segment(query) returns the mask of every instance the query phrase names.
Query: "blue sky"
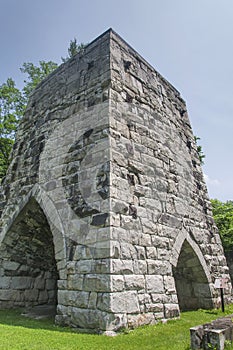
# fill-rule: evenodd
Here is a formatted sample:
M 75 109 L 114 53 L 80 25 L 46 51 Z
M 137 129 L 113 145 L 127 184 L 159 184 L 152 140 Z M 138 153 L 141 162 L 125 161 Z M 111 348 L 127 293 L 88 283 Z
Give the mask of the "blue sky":
M 233 123 L 232 119 L 233 111 L 233 44 L 233 0 L 116 0 L 87 0 L 83 1 L 77 0 L 0 0 L 0 84 L 4 82 L 8 77 L 12 77 L 17 83 L 18 87 L 22 87 L 24 77 L 19 69 L 24 62 L 32 62 L 36 64 L 41 60 L 61 62 L 61 56 L 66 56 L 70 40 L 75 37 L 81 42 L 89 42 L 106 30 L 111 27 L 142 55 L 146 60 L 180 91 L 186 102 L 194 134 L 201 138 L 200 143 L 206 156 L 204 168 L 210 198 L 216 198 L 224 201 L 233 199 L 233 187 L 232 183 L 233 163 L 232 151 L 233 147 Z

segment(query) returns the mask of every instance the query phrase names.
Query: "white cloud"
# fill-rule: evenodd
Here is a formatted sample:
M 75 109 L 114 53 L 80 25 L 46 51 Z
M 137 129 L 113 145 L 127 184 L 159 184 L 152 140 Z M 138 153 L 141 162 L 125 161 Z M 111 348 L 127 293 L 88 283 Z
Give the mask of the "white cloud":
M 207 185 L 219 186 L 220 185 L 220 181 L 218 179 L 214 179 L 210 178 L 207 174 L 204 174 L 204 178 L 206 182 Z

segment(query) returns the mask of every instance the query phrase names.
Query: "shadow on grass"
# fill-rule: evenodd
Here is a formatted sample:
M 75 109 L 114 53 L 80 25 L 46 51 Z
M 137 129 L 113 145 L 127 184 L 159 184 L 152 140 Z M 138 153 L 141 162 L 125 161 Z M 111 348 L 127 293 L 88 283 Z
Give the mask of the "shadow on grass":
M 54 318 L 55 317 L 51 317 L 39 319 L 30 318 L 22 315 L 23 309 L 19 309 L 15 310 L 0 310 L 0 325 L 6 325 L 16 327 L 21 327 L 33 329 L 40 329 L 54 331 L 58 332 L 75 333 L 84 333 L 83 331 L 76 329 L 68 327 L 63 327 L 55 325 Z

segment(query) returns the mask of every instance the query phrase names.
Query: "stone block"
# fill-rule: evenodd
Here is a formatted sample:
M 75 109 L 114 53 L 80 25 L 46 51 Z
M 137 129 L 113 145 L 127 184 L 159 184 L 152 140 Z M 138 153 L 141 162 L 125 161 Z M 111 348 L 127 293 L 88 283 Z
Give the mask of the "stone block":
M 161 303 L 163 302 L 164 304 L 164 300 L 166 299 L 166 296 L 163 294 L 159 293 L 152 293 L 150 294 L 152 302 L 155 303 Z
M 164 293 L 164 290 L 163 277 L 159 275 L 147 275 L 145 276 L 146 284 L 146 291 L 149 293 Z
M 152 245 L 151 240 L 151 235 L 149 234 L 144 234 L 146 233 L 139 235 L 138 244 L 141 246 L 147 247 Z
M 129 208 L 129 207 L 125 202 L 114 199 L 112 199 L 111 206 L 111 210 L 116 213 L 119 214 L 126 214 L 128 212 Z
M 91 292 L 89 296 L 88 304 L 88 308 L 91 309 L 96 309 L 97 305 L 97 300 L 98 294 L 95 292 Z
M 136 247 L 132 244 L 126 242 L 122 242 L 121 244 L 120 251 L 120 258 L 124 260 L 125 259 L 137 259 L 137 252 Z
M 179 228 L 179 230 L 182 226 L 182 220 L 179 218 L 173 215 L 167 214 L 162 214 L 159 221 L 161 224 L 176 228 Z
M 147 312 L 162 313 L 163 313 L 164 309 L 164 305 L 162 303 L 158 304 L 160 303 L 155 304 L 153 303 L 146 303 L 145 306 L 145 310 L 146 314 Z
M 66 306 L 75 306 L 79 305 L 79 307 L 87 307 L 88 303 L 89 294 L 88 292 L 78 291 L 71 291 L 61 290 L 63 291 L 58 291 L 58 304 Z
M 6 277 L 4 276 L 0 278 L 0 289 L 9 289 L 10 287 L 11 281 L 11 277 Z
M 140 230 L 140 223 L 139 219 L 135 219 L 128 215 L 129 216 L 123 215 L 121 217 L 121 227 L 125 229 L 126 231 L 131 230 Z
M 95 259 L 101 259 L 110 258 L 110 243 L 107 241 L 103 242 L 96 242 L 94 247 L 93 254 Z
M 110 257 L 113 258 L 119 258 L 120 256 L 120 243 L 117 241 L 111 241 L 110 246 Z
M 165 260 L 169 261 L 170 257 L 170 251 L 167 249 L 158 248 L 157 251 L 158 255 L 158 259 L 161 260 Z
M 17 290 L 9 289 L 11 290 L 7 289 L 0 289 L 0 301 L 11 301 L 13 306 L 13 303 L 16 298 L 18 292 Z
M 142 293 L 143 294 L 138 294 L 138 298 L 140 306 L 141 305 L 143 305 L 147 303 L 151 303 L 151 296 L 150 294 Z
M 31 290 L 26 290 L 24 293 L 25 300 L 30 301 L 36 302 L 38 299 L 39 294 L 39 290 L 37 289 L 29 289 Z
M 170 276 L 164 276 L 164 285 L 166 293 L 171 294 L 172 294 L 176 293 L 176 289 L 175 284 L 174 277 Z
M 204 349 L 206 350 L 211 348 L 219 350 L 224 350 L 226 342 L 231 342 L 232 340 L 233 327 L 232 322 L 231 316 L 221 318 L 213 321 L 210 323 L 190 328 L 191 348 L 192 350 L 199 349 Z
M 39 290 L 38 303 L 38 304 L 42 304 L 47 302 L 48 300 L 48 292 L 45 290 L 41 290 L 40 292 Z
M 47 293 L 48 291 L 48 304 L 55 304 L 57 301 L 57 291 L 55 290 L 56 291 L 52 290 L 48 290 Z
M 116 332 L 122 329 L 124 329 L 128 326 L 128 322 L 126 314 L 117 313 L 113 314 L 109 313 L 106 313 L 102 315 L 103 317 L 102 321 L 99 325 L 103 328 L 101 329 L 106 329 L 109 331 L 114 331 Z
M 71 307 L 71 323 L 81 328 L 87 329 L 85 328 L 94 329 L 99 329 L 99 319 L 97 310 L 95 310 L 81 309 L 76 307 Z
M 151 234 L 154 235 L 156 233 L 157 229 L 156 224 L 150 220 L 149 220 L 146 218 L 141 218 L 143 233 L 147 234 Z
M 82 290 L 83 286 L 83 276 L 81 275 L 68 275 L 67 282 L 67 286 L 68 290 Z
M 135 247 L 137 254 L 137 258 L 138 260 L 142 260 L 146 259 L 146 255 L 145 248 L 146 247 L 136 246 Z
M 171 274 L 171 264 L 167 261 L 166 261 L 147 259 L 148 270 L 148 274 L 163 275 L 161 276 Z
M 146 275 L 148 273 L 147 268 L 147 264 L 146 260 L 134 260 L 133 263 L 133 270 L 135 275 Z
M 168 249 L 169 247 L 169 238 L 165 237 L 160 237 L 156 235 L 152 235 L 151 238 L 153 246 L 157 248 Z
M 114 292 L 116 291 L 120 291 L 124 290 L 124 286 L 125 282 L 124 277 L 123 275 L 111 275 L 110 279 L 111 281 L 111 285 L 110 290 Z
M 62 290 L 67 289 L 68 289 L 68 285 L 67 280 L 57 280 L 57 288 Z
M 93 268 L 93 272 L 97 273 L 98 274 L 103 274 L 107 273 L 106 274 L 110 273 L 110 259 L 99 259 L 101 260 L 96 260 L 94 265 Z
M 75 273 L 80 274 L 87 274 L 92 272 L 93 266 L 93 260 L 82 260 L 78 261 L 75 265 Z
M 145 291 L 145 279 L 144 275 L 125 275 L 124 280 L 125 278 L 125 290 L 132 290 Z
M 70 308 L 66 306 L 59 304 L 57 306 L 57 314 L 60 315 L 67 315 L 69 314 L 69 310 Z
M 179 305 L 175 304 L 165 304 L 164 307 L 165 311 L 164 315 L 165 313 L 165 318 L 174 318 L 179 317 L 180 314 Z
M 14 261 L 3 261 L 3 265 L 2 265 L 5 270 L 11 271 L 15 271 L 19 268 L 20 264 Z
M 116 274 L 133 274 L 134 272 L 133 262 L 132 260 L 128 260 L 112 259 L 111 262 L 111 273 Z
M 137 293 L 133 291 L 128 291 L 124 292 L 119 292 L 111 293 L 110 300 L 110 311 L 114 313 L 128 313 L 126 314 L 139 313 L 140 311 L 139 304 L 137 296 Z
M 146 247 L 146 255 L 148 259 L 157 259 L 157 251 L 156 247 L 152 246 L 154 247 Z
M 103 227 L 105 226 L 107 221 L 108 215 L 107 213 L 103 213 L 105 214 L 100 214 L 93 216 L 93 218 L 91 224 L 91 225 L 99 227 Z
M 111 313 L 104 312 L 96 309 L 97 310 L 87 309 L 82 309 L 74 307 L 72 307 L 71 310 L 71 323 L 81 328 L 88 329 L 95 329 L 96 331 L 103 330 L 116 330 L 126 325 L 125 319 L 120 314 L 120 318 L 117 314 L 116 316 Z
M 67 277 L 67 270 L 66 269 L 62 267 L 62 268 L 59 269 L 59 265 L 57 268 L 58 268 L 59 274 L 60 279 L 66 279 Z M 61 265 L 63 266 L 63 264 Z
M 46 280 L 45 289 L 50 290 L 55 290 L 57 286 L 57 281 L 54 279 L 48 279 Z
M 17 277 L 12 277 L 11 288 L 14 289 L 23 289 L 21 290 L 29 289 L 31 286 L 33 282 L 33 280 L 30 276 L 28 277 L 21 276 L 19 277 L 15 276 Z
M 85 291 L 104 292 L 110 292 L 111 278 L 111 276 L 109 275 L 103 274 L 105 275 L 97 274 L 88 274 L 84 276 L 83 289 Z
M 156 323 L 156 319 L 155 318 L 154 313 L 142 313 L 138 315 L 128 315 L 128 326 L 129 328 L 133 328 L 138 327 L 144 325 L 152 325 Z
M 97 309 L 104 311 L 111 312 L 111 294 L 109 293 L 98 293 L 97 298 Z
M 34 288 L 37 289 L 43 290 L 45 287 L 45 279 L 41 277 L 37 277 L 39 278 L 35 278 L 34 283 Z

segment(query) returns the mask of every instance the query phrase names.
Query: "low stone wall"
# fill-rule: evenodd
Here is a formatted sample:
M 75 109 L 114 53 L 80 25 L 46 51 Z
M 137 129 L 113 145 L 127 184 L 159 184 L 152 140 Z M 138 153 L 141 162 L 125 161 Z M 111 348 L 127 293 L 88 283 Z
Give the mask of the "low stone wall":
M 210 323 L 205 324 L 190 328 L 191 344 L 191 349 L 194 350 L 201 349 L 210 350 L 208 349 L 224 350 L 225 345 L 226 341 L 232 342 L 233 329 L 233 325 L 232 320 L 233 315 L 229 315 L 229 316 L 218 319 Z

